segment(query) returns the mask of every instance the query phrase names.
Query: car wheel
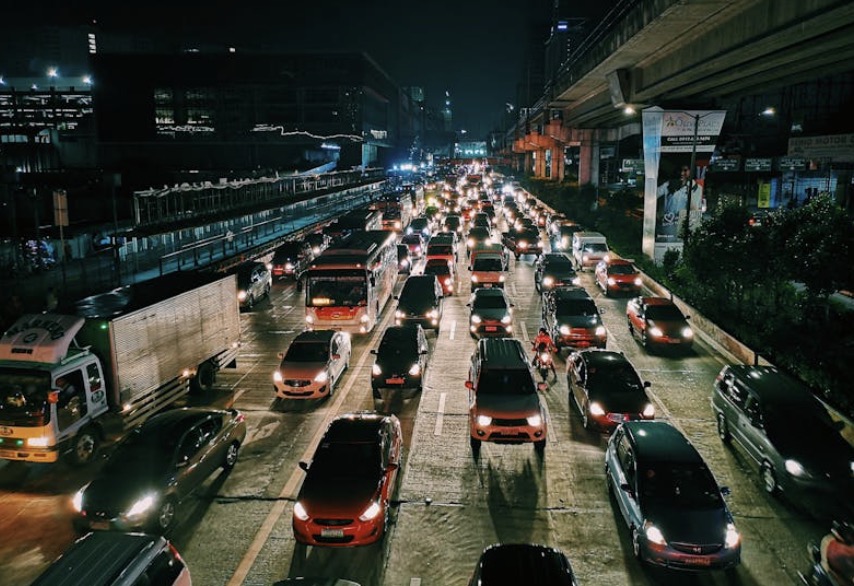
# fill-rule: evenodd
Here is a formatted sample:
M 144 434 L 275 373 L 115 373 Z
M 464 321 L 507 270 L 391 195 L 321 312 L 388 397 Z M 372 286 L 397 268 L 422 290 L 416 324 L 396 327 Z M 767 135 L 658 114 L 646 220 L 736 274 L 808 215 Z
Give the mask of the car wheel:
M 642 346 L 646 349 L 648 349 L 649 345 L 647 334 L 645 330 L 641 333 L 641 342 Z
M 541 455 L 544 454 L 546 446 L 546 440 L 545 439 L 538 441 L 534 442 L 534 447 L 536 452 Z
M 70 461 L 74 466 L 82 466 L 91 463 L 95 458 L 99 444 L 99 434 L 95 427 L 86 427 L 78 433 L 73 442 L 71 451 L 69 455 Z
M 776 475 L 773 467 L 769 462 L 765 461 L 761 467 L 761 472 L 764 491 L 771 495 L 775 495 L 779 490 L 776 479 Z
M 470 443 L 473 454 L 476 459 L 479 456 L 481 448 L 481 441 L 475 438 L 470 438 Z
M 634 337 L 634 329 L 630 319 L 627 319 L 627 324 L 628 330 L 631 336 Z
M 239 450 L 239 444 L 236 440 L 228 446 L 225 456 L 224 461 L 222 466 L 224 470 L 228 471 L 232 469 L 236 463 L 238 458 Z
M 632 547 L 633 555 L 639 560 L 641 559 L 640 536 L 638 531 L 636 527 L 632 527 L 631 532 Z
M 268 299 L 269 299 L 271 290 L 271 284 L 267 284 L 267 285 L 265 288 L 264 297 Z
M 726 419 L 723 413 L 718 413 L 717 418 L 717 431 L 718 435 L 722 442 L 727 443 L 731 440 L 731 435 L 729 431 Z
M 153 521 L 153 528 L 156 533 L 165 534 L 172 526 L 174 522 L 176 513 L 176 506 L 174 498 L 170 497 L 165 497 L 157 511 Z

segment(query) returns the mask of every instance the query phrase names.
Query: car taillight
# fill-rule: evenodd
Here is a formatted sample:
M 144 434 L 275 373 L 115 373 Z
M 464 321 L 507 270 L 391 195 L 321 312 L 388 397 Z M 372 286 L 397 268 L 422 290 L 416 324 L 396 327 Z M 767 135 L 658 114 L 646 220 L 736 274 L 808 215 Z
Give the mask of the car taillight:
M 178 551 L 175 547 L 171 542 L 168 542 L 169 551 L 174 558 L 183 562 L 183 559 Z
M 245 416 L 242 412 L 238 412 L 235 417 L 235 422 L 240 423 L 244 421 L 245 420 Z

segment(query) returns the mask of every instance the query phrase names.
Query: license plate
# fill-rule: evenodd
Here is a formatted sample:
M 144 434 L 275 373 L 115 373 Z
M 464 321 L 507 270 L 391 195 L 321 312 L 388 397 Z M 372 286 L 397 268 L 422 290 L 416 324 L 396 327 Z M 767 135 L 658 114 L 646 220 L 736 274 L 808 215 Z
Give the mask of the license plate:
M 386 384 L 403 384 L 405 380 L 401 377 L 393 377 L 395 378 L 390 378 L 386 379 Z
M 327 538 L 344 538 L 344 529 L 332 529 L 322 528 L 321 531 L 321 536 Z
M 90 522 L 90 528 L 93 530 L 110 530 L 110 522 L 101 520 L 102 521 L 94 521 Z
M 702 566 L 711 566 L 711 559 L 707 557 L 691 557 L 684 560 L 687 564 L 691 565 Z
M 485 283 L 483 284 L 485 288 L 490 288 L 494 285 L 491 283 Z
M 485 329 L 485 331 L 489 332 L 493 332 L 497 331 L 497 327 L 495 326 L 486 326 Z

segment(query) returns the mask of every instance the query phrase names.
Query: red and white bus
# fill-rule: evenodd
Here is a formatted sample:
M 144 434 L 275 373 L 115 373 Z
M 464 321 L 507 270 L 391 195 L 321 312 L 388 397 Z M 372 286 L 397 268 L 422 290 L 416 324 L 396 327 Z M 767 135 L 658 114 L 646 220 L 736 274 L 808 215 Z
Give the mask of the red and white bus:
M 353 233 L 338 246 L 326 250 L 313 260 L 305 273 L 305 284 L 306 326 L 311 329 L 334 329 L 357 333 L 369 333 L 380 320 L 381 311 L 391 297 L 398 270 L 396 235 L 388 231 L 366 231 Z

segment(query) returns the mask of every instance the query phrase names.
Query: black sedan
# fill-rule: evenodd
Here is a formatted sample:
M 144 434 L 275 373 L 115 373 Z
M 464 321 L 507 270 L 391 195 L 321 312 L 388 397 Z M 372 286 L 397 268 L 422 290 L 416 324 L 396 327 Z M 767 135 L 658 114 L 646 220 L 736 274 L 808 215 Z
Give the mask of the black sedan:
M 428 361 L 429 349 L 424 331 L 420 324 L 415 324 L 404 326 L 392 326 L 387 328 L 377 349 L 370 351 L 377 357 L 372 369 L 372 385 L 374 398 L 380 398 L 380 389 L 385 388 L 421 390 Z
M 182 408 L 155 415 L 131 432 L 120 444 L 95 479 L 76 493 L 72 503 L 78 514 L 74 521 L 75 528 L 82 532 L 89 530 L 140 530 L 164 533 L 174 525 L 178 504 L 219 468 L 229 470 L 236 464 L 239 449 L 246 436 L 246 424 L 243 414 L 234 409 Z
M 482 553 L 469 582 L 469 586 L 502 586 L 510 584 L 524 584 L 528 586 L 576 586 L 576 581 L 571 563 L 563 552 L 559 549 L 543 545 L 523 543 L 507 543 L 488 546 Z
M 622 353 L 595 349 L 571 352 L 567 359 L 567 382 L 569 390 L 569 404 L 574 403 L 580 412 L 585 429 L 595 429 L 611 432 L 620 422 L 654 418 L 655 411 L 652 403 L 646 394 L 645 389 L 650 386 L 650 382 L 643 382 L 631 364 Z
M 560 253 L 547 253 L 540 258 L 537 264 L 535 275 L 535 287 L 538 292 L 547 291 L 560 286 L 577 286 L 581 284 L 580 280 L 568 256 Z

